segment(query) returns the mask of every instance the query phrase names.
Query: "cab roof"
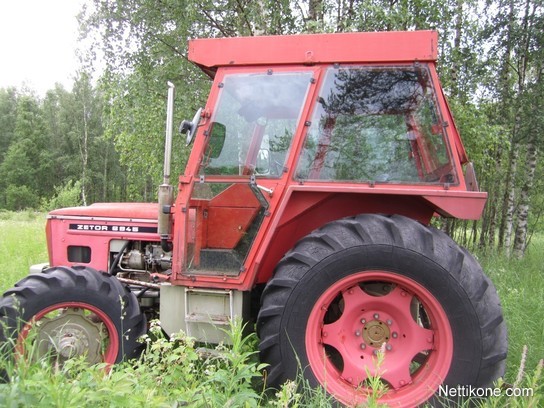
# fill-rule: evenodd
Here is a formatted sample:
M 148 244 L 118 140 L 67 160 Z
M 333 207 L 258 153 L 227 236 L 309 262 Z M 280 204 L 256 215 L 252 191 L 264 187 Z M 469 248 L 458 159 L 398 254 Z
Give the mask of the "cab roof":
M 436 61 L 438 36 L 437 31 L 408 31 L 404 32 L 380 32 L 317 34 L 306 34 L 279 36 L 236 37 L 205 39 L 194 39 L 189 41 L 188 58 L 212 76 L 219 67 L 229 66 L 274 65 L 296 64 L 311 65 L 325 63 L 385 63 L 425 61 Z

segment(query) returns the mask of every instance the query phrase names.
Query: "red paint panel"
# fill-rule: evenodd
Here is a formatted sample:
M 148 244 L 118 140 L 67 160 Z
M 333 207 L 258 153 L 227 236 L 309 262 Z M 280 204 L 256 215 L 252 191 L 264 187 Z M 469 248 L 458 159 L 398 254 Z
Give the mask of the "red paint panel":
M 108 270 L 110 239 L 129 240 L 158 241 L 160 238 L 156 232 L 156 224 L 126 220 L 106 221 L 100 219 L 96 220 L 89 219 L 85 220 L 78 219 L 74 220 L 69 217 L 48 219 L 47 231 L 53 239 L 49 243 L 49 263 L 53 266 L 74 264 L 68 260 L 67 248 L 71 246 L 82 246 L 89 247 L 91 252 L 91 262 L 84 264 L 99 270 Z M 148 228 L 154 232 L 145 232 Z
M 237 183 L 232 185 L 211 200 L 209 204 L 210 207 L 230 207 L 253 208 L 259 208 L 260 204 L 258 200 L 248 184 Z
M 210 207 L 208 212 L 207 248 L 230 249 L 234 249 L 244 235 L 257 214 L 259 208 L 240 208 L 218 207 Z
M 207 237 L 203 247 L 213 248 L 234 249 L 245 234 L 258 212 L 261 206 L 258 200 L 248 184 L 237 183 L 230 186 L 211 200 L 208 205 L 207 212 Z
M 448 217 L 452 217 L 469 220 L 476 220 L 481 217 L 487 198 L 487 194 L 475 194 L 471 196 L 467 194 L 465 197 L 454 197 L 446 195 L 442 196 L 424 196 L 422 197 L 436 207 L 436 211 L 442 215 Z
M 434 209 L 418 196 L 399 196 L 350 194 L 294 192 L 291 196 L 272 234 L 268 236 L 264 244 L 267 249 L 262 259 L 256 280 L 261 283 L 266 282 L 271 276 L 273 270 L 285 253 L 295 245 L 297 241 L 305 236 L 315 229 L 320 227 L 329 222 L 350 216 L 367 213 L 390 214 L 398 214 L 406 216 L 426 224 L 432 217 Z
M 437 44 L 438 36 L 435 31 L 414 31 L 410 32 L 380 32 L 358 33 L 313 34 L 290 36 L 271 36 L 239 37 L 208 39 L 197 39 L 189 41 L 189 59 L 202 67 L 212 68 L 222 66 L 300 64 L 310 65 L 321 63 L 380 63 L 426 61 L 435 61 L 437 57 Z
M 52 211 L 48 214 L 47 229 L 49 260 L 50 265 L 70 265 L 66 252 L 69 246 L 82 246 L 89 247 L 91 252 L 91 261 L 87 265 L 99 270 L 107 270 L 108 266 L 110 240 L 117 239 L 159 241 L 157 229 L 158 203 L 98 203 L 88 206 L 64 208 Z
M 48 214 L 53 217 L 60 216 L 71 216 L 94 217 L 101 217 L 122 218 L 133 219 L 137 218 L 142 219 L 158 219 L 158 203 L 98 203 L 88 206 L 64 208 L 53 211 Z

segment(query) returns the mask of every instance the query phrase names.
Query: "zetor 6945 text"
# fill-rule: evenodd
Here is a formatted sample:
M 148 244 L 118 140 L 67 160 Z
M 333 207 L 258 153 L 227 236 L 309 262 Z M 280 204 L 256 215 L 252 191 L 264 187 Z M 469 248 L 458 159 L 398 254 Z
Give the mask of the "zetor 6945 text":
M 181 330 L 202 343 L 226 342 L 224 329 L 237 316 L 257 327 L 261 360 L 267 363 L 267 385 L 278 386 L 302 373 L 311 386 L 322 386 L 342 405 L 364 404 L 369 395 L 368 377 L 379 375 L 386 389 L 379 402 L 390 406 L 409 407 L 431 402 L 435 407 L 443 402 L 438 393 L 442 385 L 488 387 L 505 372 L 506 331 L 496 290 L 474 258 L 443 232 L 428 226 L 434 215 L 471 220 L 479 219 L 488 195 L 480 190 L 436 74 L 437 34 L 431 31 L 409 32 L 327 34 L 190 40 L 187 56 L 213 80 L 206 105 L 180 127 L 192 149 L 184 173 L 179 176 L 176 189 L 170 183 L 174 86 L 169 84 L 163 182 L 157 203 L 104 203 L 52 211 L 47 218 L 48 266 L 34 266 L 31 274 L 5 293 L 0 305 L 4 341 L 10 339 L 20 353 L 30 330 L 35 329 L 38 354 L 62 360 L 83 354 L 90 363 L 114 363 L 138 354 L 138 337 L 146 332 L 149 319 L 157 317 L 167 335 Z

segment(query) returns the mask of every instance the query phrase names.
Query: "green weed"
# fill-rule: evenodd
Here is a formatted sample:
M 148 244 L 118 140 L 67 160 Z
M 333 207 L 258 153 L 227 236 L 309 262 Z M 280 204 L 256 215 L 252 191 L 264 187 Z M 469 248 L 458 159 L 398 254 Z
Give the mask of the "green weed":
M 544 320 L 542 316 L 544 309 L 544 274 L 542 268 L 544 264 L 544 236 L 540 235 L 533 238 L 525 259 L 508 259 L 504 256 L 499 254 L 489 254 L 479 259 L 484 269 L 497 288 L 509 334 L 509 351 L 506 377 L 509 381 L 513 382 L 517 374 L 519 364 L 519 356 L 526 345 L 529 350 L 526 357 L 526 367 L 536 367 L 539 360 L 544 357 Z
M 0 242 L 0 293 L 2 293 L 28 274 L 29 267 L 34 264 L 47 262 L 47 251 L 45 243 L 45 214 L 41 213 L 27 212 L 22 212 L 16 213 L 4 211 L 0 213 L 0 229 L 1 233 Z

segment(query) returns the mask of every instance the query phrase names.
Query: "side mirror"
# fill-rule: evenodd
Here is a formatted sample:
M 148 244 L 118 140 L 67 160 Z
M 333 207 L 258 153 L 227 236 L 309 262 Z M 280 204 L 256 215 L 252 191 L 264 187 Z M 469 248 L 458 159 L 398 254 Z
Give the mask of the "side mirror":
M 209 154 L 209 158 L 215 159 L 219 157 L 223 149 L 226 137 L 226 126 L 221 123 L 215 122 L 211 124 L 210 138 L 208 146 Z
M 200 121 L 201 111 L 202 113 L 202 108 L 199 108 L 192 120 L 192 121 L 183 120 L 178 131 L 182 134 L 187 134 L 186 141 L 186 146 L 190 145 L 194 137 L 197 128 Z

